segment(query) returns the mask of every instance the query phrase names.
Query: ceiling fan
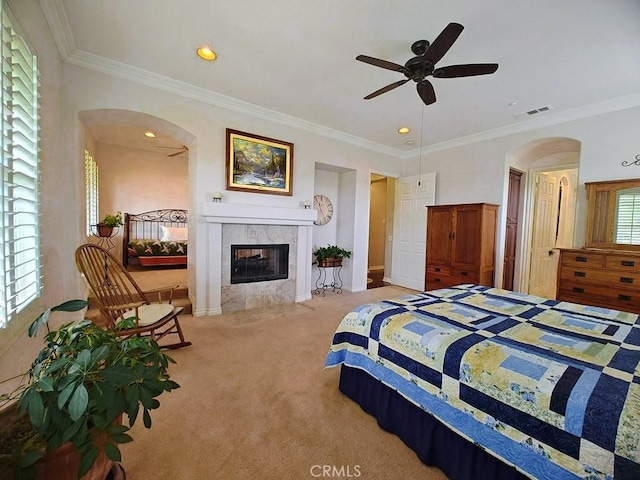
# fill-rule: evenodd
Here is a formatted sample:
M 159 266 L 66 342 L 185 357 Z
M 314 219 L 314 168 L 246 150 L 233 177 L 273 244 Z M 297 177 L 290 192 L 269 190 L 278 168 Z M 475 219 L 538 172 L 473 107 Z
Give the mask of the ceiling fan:
M 456 23 L 449 23 L 445 28 L 431 44 L 426 40 L 418 40 L 412 44 L 411 49 L 415 56 L 407 61 L 404 66 L 391 62 L 364 55 L 357 55 L 356 60 L 382 68 L 402 73 L 406 78 L 386 86 L 364 97 L 364 99 L 371 99 L 398 87 L 412 80 L 417 83 L 417 91 L 423 102 L 427 105 L 433 104 L 436 100 L 435 92 L 432 83 L 425 77 L 432 76 L 438 78 L 451 78 L 482 75 L 494 73 L 498 67 L 497 63 L 485 64 L 464 64 L 435 68 L 436 63 L 446 54 L 461 33 L 464 27 Z
M 177 150 L 179 151 L 166 155 L 169 157 L 174 157 L 180 155 L 189 151 L 189 148 L 185 145 L 183 145 L 179 147 L 166 146 L 154 145 L 155 148 L 160 148 Z

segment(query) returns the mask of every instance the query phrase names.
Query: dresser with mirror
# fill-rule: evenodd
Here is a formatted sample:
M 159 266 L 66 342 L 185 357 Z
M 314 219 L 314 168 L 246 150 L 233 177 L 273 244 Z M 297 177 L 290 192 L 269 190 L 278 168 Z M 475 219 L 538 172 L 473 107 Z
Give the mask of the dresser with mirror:
M 640 313 L 640 179 L 593 182 L 585 184 L 588 202 L 587 227 L 584 247 L 580 249 L 561 249 L 558 271 L 557 299 L 578 303 Z

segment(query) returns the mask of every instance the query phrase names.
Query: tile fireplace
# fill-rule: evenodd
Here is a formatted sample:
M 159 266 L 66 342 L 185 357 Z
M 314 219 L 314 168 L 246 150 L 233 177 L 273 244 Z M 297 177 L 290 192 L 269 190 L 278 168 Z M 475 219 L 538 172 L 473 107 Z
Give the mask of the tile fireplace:
M 317 212 L 311 209 L 207 202 L 203 206 L 202 215 L 207 225 L 206 241 L 208 254 L 207 269 L 207 287 L 208 309 L 201 314 L 211 315 L 277 304 L 306 301 L 311 298 L 312 245 L 313 225 Z M 268 265 L 272 254 L 263 251 L 263 246 L 283 245 L 288 249 L 287 272 L 286 277 L 268 280 L 262 278 L 244 283 L 232 282 L 232 265 L 236 262 L 233 269 L 247 267 L 257 270 Z M 236 253 L 232 254 L 232 245 L 243 247 L 245 251 L 236 257 Z M 279 260 L 279 269 L 282 261 L 282 253 Z M 277 275 L 284 276 L 282 271 Z

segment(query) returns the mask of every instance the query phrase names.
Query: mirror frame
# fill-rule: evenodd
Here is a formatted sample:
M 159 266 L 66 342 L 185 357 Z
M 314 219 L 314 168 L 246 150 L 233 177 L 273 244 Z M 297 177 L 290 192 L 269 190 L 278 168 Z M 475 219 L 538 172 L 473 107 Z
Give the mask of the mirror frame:
M 629 179 L 627 180 L 621 180 L 594 182 L 589 182 L 585 183 L 588 205 L 586 232 L 585 247 L 589 248 L 612 249 L 617 250 L 640 251 L 640 245 L 618 244 L 613 242 L 614 226 L 616 211 L 617 192 L 629 188 L 640 187 L 640 179 Z

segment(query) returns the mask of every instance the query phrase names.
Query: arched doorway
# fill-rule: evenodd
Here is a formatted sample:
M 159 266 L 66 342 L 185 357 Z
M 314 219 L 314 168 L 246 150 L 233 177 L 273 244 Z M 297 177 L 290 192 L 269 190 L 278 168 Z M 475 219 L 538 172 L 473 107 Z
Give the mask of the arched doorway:
M 195 137 L 183 128 L 161 118 L 139 112 L 116 109 L 96 109 L 79 113 L 81 143 L 85 154 L 79 167 L 83 170 L 88 152 L 94 159 L 99 173 L 98 187 L 99 217 L 119 211 L 134 214 L 161 209 L 179 209 L 190 210 L 189 182 L 191 165 L 190 157 L 196 154 L 197 144 Z M 151 288 L 168 282 L 161 277 L 168 275 L 168 269 L 138 267 L 145 280 L 136 279 Z M 112 238 L 111 252 L 119 259 L 127 249 L 123 244 L 123 231 L 121 227 L 119 232 Z M 187 277 L 195 277 L 195 272 L 183 269 L 181 273 L 176 271 L 172 275 L 180 278 L 180 285 L 194 284 Z M 88 202 L 81 211 L 80 223 L 86 223 L 86 211 L 91 207 Z M 87 241 L 94 241 L 89 235 Z M 171 277 L 168 283 L 175 283 Z M 191 228 L 190 235 L 195 233 Z
M 555 299 L 555 288 L 557 271 L 558 249 L 573 246 L 578 170 L 580 155 L 580 142 L 573 139 L 556 137 L 537 140 L 520 146 L 507 155 L 508 166 L 524 172 L 521 204 L 519 218 L 522 219 L 517 228 L 518 236 L 514 274 L 514 289 L 520 291 Z

